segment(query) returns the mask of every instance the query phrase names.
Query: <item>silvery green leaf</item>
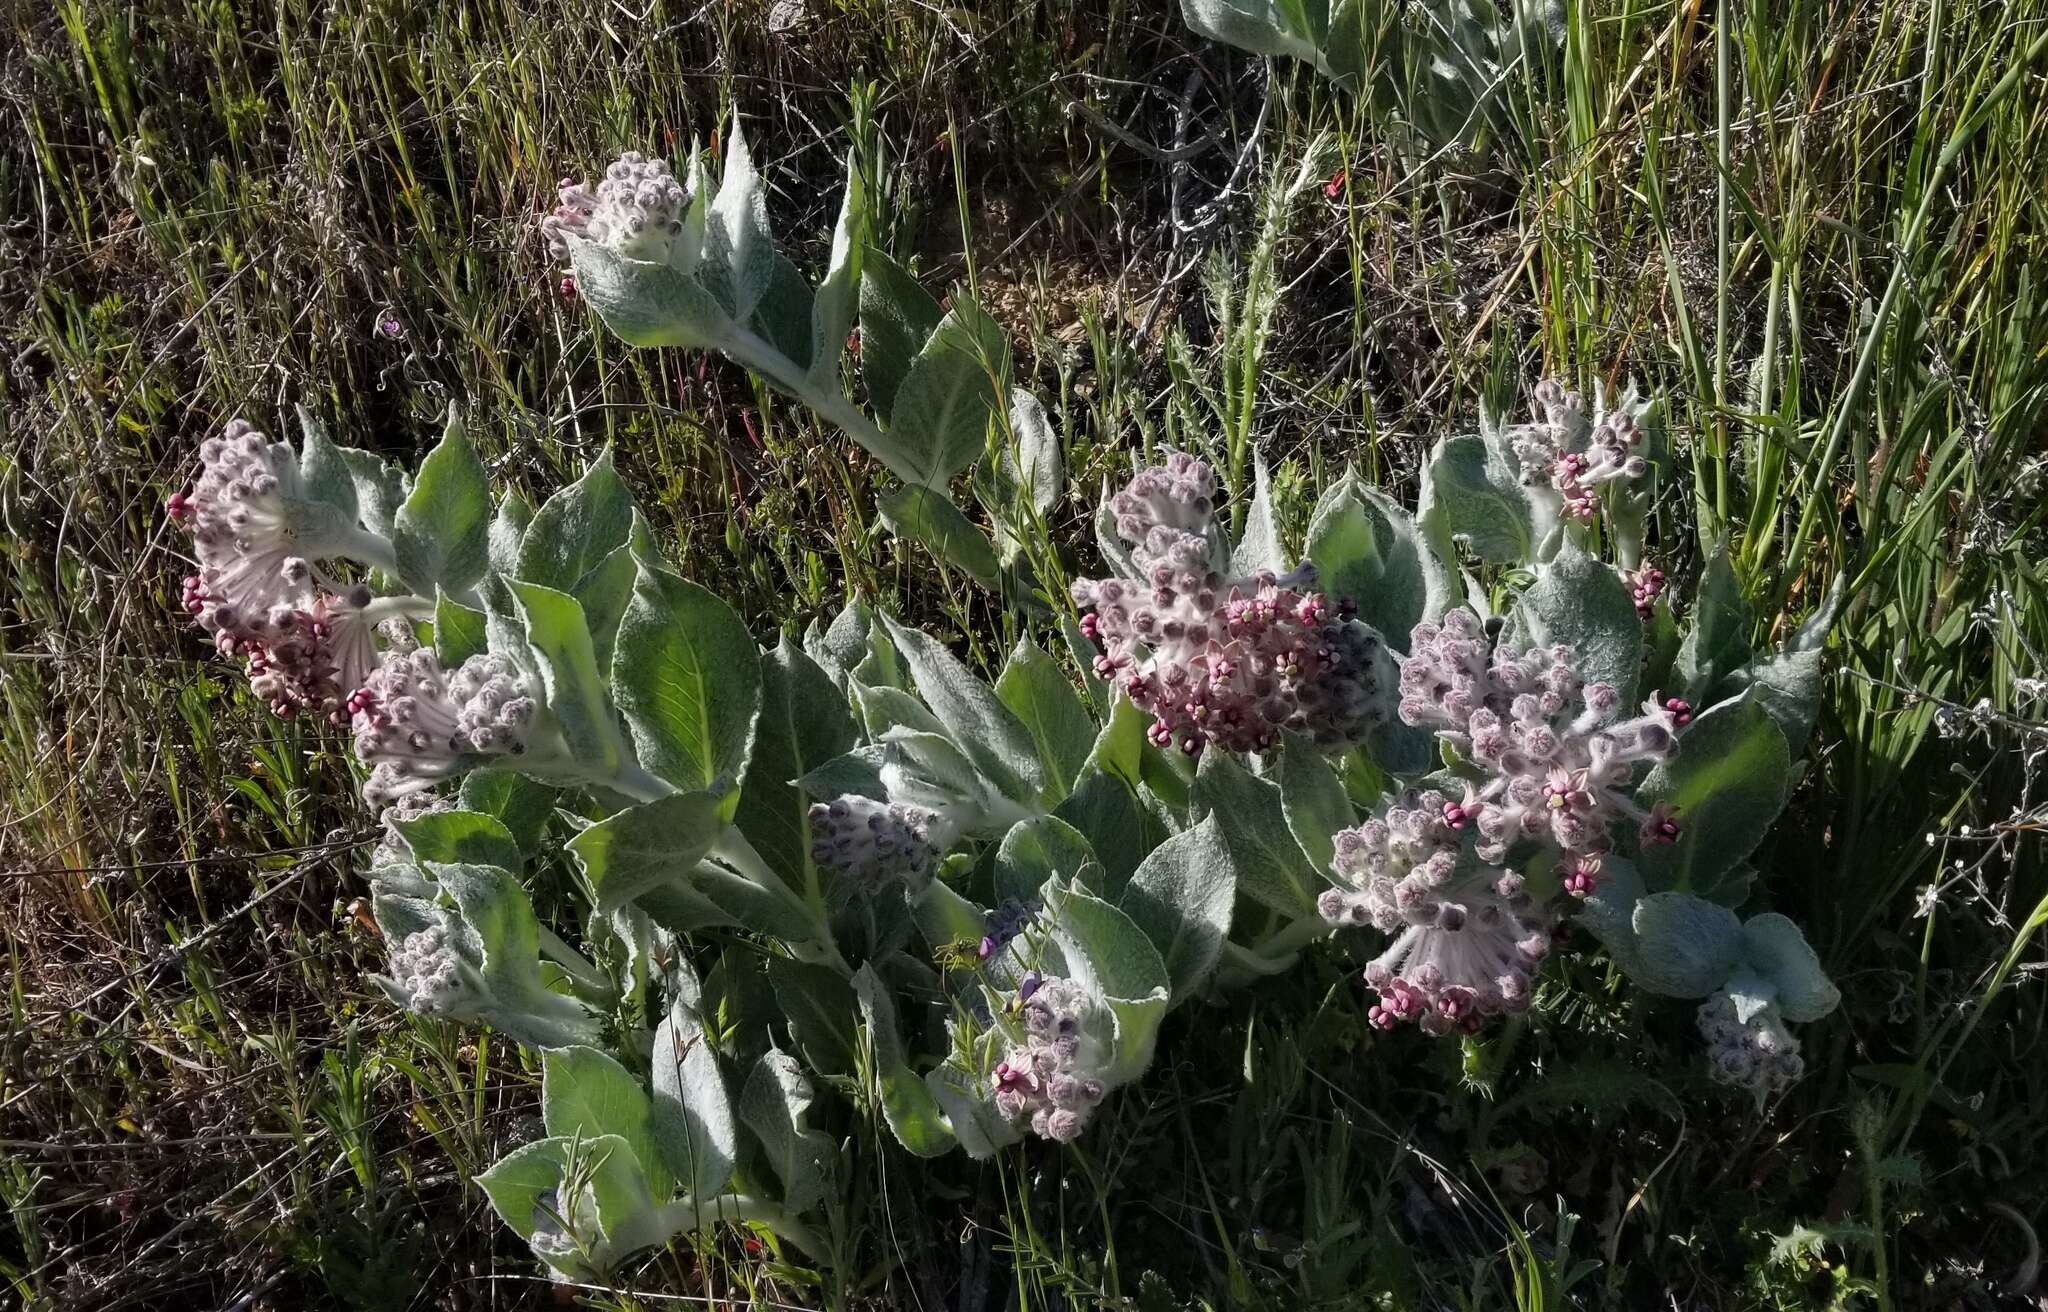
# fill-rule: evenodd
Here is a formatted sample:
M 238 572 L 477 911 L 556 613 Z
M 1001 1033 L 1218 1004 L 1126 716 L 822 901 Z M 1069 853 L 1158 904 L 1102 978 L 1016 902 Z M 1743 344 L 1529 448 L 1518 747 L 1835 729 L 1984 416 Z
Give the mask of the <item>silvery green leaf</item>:
M 998 388 L 1010 366 L 1007 334 L 989 316 L 963 297 L 958 298 L 921 347 L 895 394 L 886 435 L 889 452 L 878 452 L 904 480 L 942 491 L 951 478 L 973 462 L 987 446 L 987 427 L 1001 400 Z
M 500 501 L 488 532 L 488 558 L 491 571 L 507 575 L 516 575 L 524 538 L 535 514 L 535 508 L 515 491 L 508 491 Z
M 762 679 L 758 651 L 741 619 L 715 594 L 675 574 L 641 565 L 621 625 L 612 663 L 612 685 L 642 766 L 681 789 L 731 793 L 743 777 L 762 700 Z
M 621 1230 L 632 1229 L 632 1212 L 643 1197 L 651 1209 L 652 1199 L 631 1146 L 620 1135 L 603 1134 L 581 1138 L 551 1137 L 525 1144 L 509 1152 L 476 1179 L 505 1224 L 530 1242 L 538 1220 L 546 1216 L 542 1203 L 557 1192 L 569 1174 L 572 1154 L 581 1154 L 583 1161 L 593 1164 L 593 1191 L 600 1201 L 599 1227 L 603 1230 L 607 1218 Z
M 488 815 L 498 820 L 514 837 L 521 852 L 530 857 L 538 852 L 549 820 L 554 810 L 555 790 L 548 785 L 512 770 L 480 767 L 464 775 L 458 792 L 462 809 Z
M 877 248 L 870 246 L 862 253 L 859 284 L 860 364 L 870 404 L 887 421 L 893 414 L 895 397 L 919 352 L 941 322 L 942 310 L 909 272 Z
M 655 1031 L 652 1053 L 652 1131 L 666 1160 L 687 1195 L 705 1201 L 725 1191 L 739 1153 L 737 1127 L 722 1071 L 689 996 L 690 988 L 675 989 L 668 1014 Z M 679 964 L 678 970 L 687 974 L 688 966 Z
M 1073 791 L 1054 813 L 1085 838 L 1100 862 L 1100 872 L 1083 881 L 1104 897 L 1115 899 L 1145 856 L 1167 838 L 1171 831 L 1163 820 L 1121 779 L 1096 767 L 1082 770 Z
M 605 565 L 618 549 L 628 544 L 633 525 L 634 502 L 615 469 L 609 446 L 578 480 L 547 498 L 523 533 L 514 577 L 574 595 L 586 578 Z
M 994 857 L 994 889 L 997 899 L 1013 898 L 1026 902 L 1034 900 L 1049 879 L 1096 889 L 1103 882 L 1095 851 L 1085 836 L 1065 821 L 1050 815 L 1017 822 L 1006 832 Z
M 1736 580 L 1723 542 L 1709 550 L 1690 625 L 1676 658 L 1675 675 L 1681 682 L 1683 697 L 1696 705 L 1703 704 L 1713 686 L 1749 661 L 1753 613 Z
M 1530 503 L 1513 469 L 1477 435 L 1445 437 L 1437 446 L 1424 472 L 1416 520 L 1445 563 L 1456 560 L 1452 540 L 1462 538 L 1481 559 L 1501 564 L 1519 564 L 1534 558 L 1536 542 Z
M 299 463 L 306 498 L 330 505 L 351 523 L 357 519 L 359 510 L 358 488 L 347 457 L 329 438 L 324 425 L 306 406 L 296 407 L 302 433 Z
M 812 304 L 812 347 L 809 370 L 812 381 L 829 388 L 839 387 L 839 364 L 846 346 L 860 288 L 866 229 L 865 184 L 855 152 L 849 151 L 841 209 L 835 226 L 828 267 Z
M 1645 895 L 1642 879 L 1633 863 L 1610 852 L 1603 857 L 1601 875 L 1595 890 L 1581 905 L 1575 920 L 1594 934 L 1602 943 L 1615 963 L 1625 975 L 1635 979 L 1642 974 L 1641 947 L 1635 932 L 1633 919 L 1635 908 Z
M 1616 689 L 1621 707 L 1630 708 L 1638 701 L 1637 681 L 1642 659 L 1642 627 L 1629 590 L 1612 568 L 1569 543 L 1551 561 L 1538 569 L 1535 582 L 1519 598 L 1515 612 L 1516 633 L 1536 646 L 1567 645 L 1577 654 L 1576 668 L 1588 684 L 1605 683 Z
M 433 623 L 435 655 L 444 670 L 454 670 L 472 656 L 488 650 L 487 620 L 483 612 L 455 602 L 443 591 L 437 588 Z
M 977 582 L 992 589 L 999 587 L 1001 570 L 995 547 L 986 534 L 963 514 L 943 490 L 907 482 L 886 492 L 878 501 L 878 510 L 885 524 L 897 535 L 920 543 L 940 559 L 963 571 Z
M 1306 34 L 1288 28 L 1282 7 L 1271 0 L 1180 0 L 1184 19 L 1195 32 L 1209 39 L 1259 54 L 1271 56 L 1286 55 L 1314 64 L 1320 63 L 1320 52 Z
M 1236 895 L 1237 871 L 1214 816 L 1196 827 L 1166 840 L 1145 858 L 1122 891 L 1117 904 L 1147 934 L 1164 959 L 1174 999 L 1187 998 L 1214 969 L 1230 929 Z
M 1052 938 L 1063 954 L 1069 976 L 1107 1005 L 1116 1021 L 1115 1059 L 1103 1074 L 1104 1083 L 1112 1087 L 1135 1078 L 1149 1065 L 1158 1027 L 1170 1003 L 1170 974 L 1147 935 L 1121 911 L 1080 889 L 1047 884 L 1045 898 Z
M 1752 700 L 1745 698 L 1711 708 L 1680 733 L 1678 755 L 1650 771 L 1637 793 L 1637 804 L 1647 807 L 1666 802 L 1677 808 L 1681 834 L 1675 843 L 1646 845 L 1636 858 L 1647 883 L 1654 888 L 1707 893 L 1720 876 L 1751 855 L 1787 803 L 1791 781 L 1790 754 L 1783 734 L 1767 713 Z
M 1777 995 L 1776 985 L 1768 979 L 1760 976 L 1747 967 L 1738 965 L 1731 973 L 1723 990 L 1728 994 L 1738 1022 L 1746 1024 L 1773 1004 Z
M 747 146 L 742 125 L 736 118 L 732 123 L 720 185 L 708 211 L 706 260 L 698 275 L 711 285 L 733 320 L 747 322 L 774 278 L 775 242 L 767 218 L 765 193 Z
M 409 493 L 409 482 L 401 469 L 368 452 L 353 448 L 341 448 L 339 453 L 350 474 L 356 493 L 356 513 L 363 525 L 372 532 L 388 538 L 394 533 L 397 512 Z
M 859 734 L 842 695 L 825 672 L 785 635 L 774 650 L 761 657 L 762 708 L 734 822 L 768 863 L 795 886 L 803 886 L 811 841 L 807 816 L 810 803 L 797 781 L 852 748 Z
M 911 902 L 912 917 L 925 942 L 934 947 L 964 942 L 975 945 L 982 937 L 987 923 L 982 908 L 940 880 L 932 880 L 914 896 Z
M 949 1064 L 927 1071 L 925 1084 L 954 1131 L 961 1147 L 975 1160 L 988 1160 L 999 1150 L 1019 1141 L 1023 1136 L 1022 1130 L 1002 1117 L 996 1109 L 983 1081 Z
M 449 810 L 427 813 L 412 819 L 398 821 L 396 827 L 417 861 L 425 862 L 495 866 L 515 873 L 524 868 L 524 857 L 512 833 L 496 817 L 467 810 Z
M 1081 674 L 1082 686 L 1086 689 L 1091 712 L 1098 717 L 1107 713 L 1111 704 L 1111 688 L 1095 670 L 1093 662 L 1099 653 L 1095 643 L 1082 632 L 1072 614 L 1063 610 L 1060 616 L 1060 626 L 1070 654 Z
M 805 1122 L 814 1099 L 813 1086 L 794 1057 L 772 1046 L 757 1062 L 741 1091 L 740 1118 L 761 1142 L 771 1169 L 781 1185 L 781 1201 L 789 1215 L 800 1215 L 823 1196 L 838 1161 L 832 1140 L 820 1131 L 808 1128 Z
M 1289 916 L 1314 915 L 1317 896 L 1327 882 L 1309 863 L 1287 822 L 1279 787 L 1244 770 L 1229 754 L 1215 750 L 1204 754 L 1191 795 L 1195 817 L 1216 816 L 1221 826 L 1223 837 L 1236 863 L 1240 890 L 1259 903 Z
M 1006 452 L 1006 461 L 1012 465 L 1013 480 L 1040 516 L 1049 515 L 1059 501 L 1064 487 L 1064 468 L 1060 442 L 1038 398 L 1019 387 L 1010 391 L 1010 422 L 1017 443 L 1014 457 Z
M 843 683 L 868 654 L 871 613 L 865 604 L 856 599 L 849 601 L 827 626 L 806 633 L 803 645 L 807 653 L 838 683 Z
M 1422 537 L 1413 520 L 1398 505 L 1348 471 L 1324 493 L 1310 520 L 1305 554 L 1318 567 L 1318 589 L 1331 596 L 1354 600 L 1360 619 L 1385 636 L 1395 650 L 1406 652 L 1410 630 L 1420 620 L 1437 618 L 1454 603 L 1457 593 L 1448 571 Z
M 778 1006 L 784 1016 L 792 1038 L 808 1066 L 822 1075 L 840 1077 L 852 1075 L 857 1068 L 856 1040 L 858 1025 L 855 996 L 846 978 L 827 967 L 777 955 L 766 960 L 765 967 Z
M 1743 944 L 1740 924 L 1732 910 L 1686 893 L 1652 893 L 1636 903 L 1631 922 L 1638 943 L 1634 982 L 1652 992 L 1679 998 L 1703 998 L 1721 988 L 1741 959 Z
M 1063 797 L 1087 761 L 1098 729 L 1073 686 L 1056 662 L 1027 635 L 1019 640 L 996 683 L 996 696 L 1027 730 L 1057 794 Z
M 1309 740 L 1289 732 L 1284 739 L 1277 770 L 1283 813 L 1289 828 L 1310 865 L 1318 872 L 1329 870 L 1335 854 L 1334 835 L 1358 822 L 1341 777 Z
M 456 411 L 451 407 L 442 439 L 423 461 L 408 496 L 396 513 L 393 538 L 398 573 L 415 592 L 431 594 L 437 585 L 451 592 L 464 592 L 482 578 L 488 567 L 488 530 L 493 511 L 487 477 Z
M 873 1058 L 872 1068 L 878 1085 L 885 1120 L 900 1143 L 918 1157 L 936 1157 L 950 1150 L 958 1140 L 931 1092 L 908 1065 L 898 1031 L 894 1002 L 869 965 L 862 965 L 852 979 Z
M 583 577 L 571 593 L 583 608 L 592 639 L 594 658 L 600 669 L 611 669 L 616 639 L 623 614 L 631 599 L 639 566 L 631 545 L 620 545 L 596 568 Z
M 837 797 L 849 795 L 887 800 L 887 791 L 879 772 L 888 752 L 881 745 L 869 745 L 834 757 L 802 775 L 797 783 L 803 794 L 816 801 L 829 801 Z
M 627 808 L 587 828 L 570 840 L 566 847 L 576 861 L 597 910 L 603 914 L 665 884 L 692 885 L 694 872 L 724 828 L 720 799 L 706 792 L 677 794 Z
M 1840 1001 L 1840 990 L 1829 980 L 1813 948 L 1809 945 L 1797 924 L 1779 913 L 1771 912 L 1753 917 L 1742 926 L 1743 956 L 1749 967 L 1771 984 L 1779 1010 L 1786 1020 L 1798 1023 L 1817 1021 L 1833 1011 Z
M 751 325 L 756 334 L 803 372 L 809 373 L 814 345 L 813 290 L 795 265 L 779 252 L 770 259 L 770 273 L 761 295 L 752 312 Z
M 877 739 L 902 731 L 946 737 L 947 727 L 912 694 L 899 687 L 869 685 L 856 679 L 849 684 L 854 704 L 870 738 Z
M 615 773 L 624 759 L 624 749 L 603 680 L 598 671 L 591 639 L 581 608 L 574 598 L 552 589 L 515 580 L 508 581 L 526 638 L 525 644 L 544 685 L 547 706 L 561 726 L 563 735 L 579 764 L 600 775 Z
M 919 694 L 953 739 L 999 792 L 1021 805 L 1032 808 L 1047 791 L 1049 779 L 1029 732 L 990 686 L 974 675 L 938 640 L 883 616 L 883 624 L 916 685 Z
M 1778 724 L 1796 758 L 1804 753 L 1817 713 L 1824 675 L 1822 663 L 1825 643 L 1844 590 L 1845 577 L 1838 575 L 1821 607 L 1801 625 L 1781 650 L 1731 674 L 1729 686 L 1746 690 Z
M 639 347 L 712 347 L 725 337 L 732 327 L 732 316 L 697 278 L 671 266 L 624 257 L 601 243 L 571 239 L 570 256 L 578 293 L 612 332 L 628 344 Z
M 645 1176 L 651 1195 L 660 1202 L 672 1195 L 676 1181 L 665 1161 L 655 1135 L 652 1104 L 638 1080 L 608 1055 L 590 1046 L 570 1046 L 542 1052 L 543 1087 L 541 1111 L 548 1136 L 590 1139 L 606 1134 L 619 1136 L 629 1145 Z
M 1272 503 L 1271 477 L 1263 454 L 1254 449 L 1254 494 L 1246 515 L 1242 534 L 1232 553 L 1231 570 L 1240 577 L 1249 577 L 1263 570 L 1286 574 L 1294 563 L 1288 560 Z

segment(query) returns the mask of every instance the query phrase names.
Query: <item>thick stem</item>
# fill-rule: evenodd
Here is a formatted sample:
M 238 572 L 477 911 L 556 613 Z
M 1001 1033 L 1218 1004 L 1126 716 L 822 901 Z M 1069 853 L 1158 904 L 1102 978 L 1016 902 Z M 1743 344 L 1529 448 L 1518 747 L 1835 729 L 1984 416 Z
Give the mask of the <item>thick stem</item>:
M 333 553 L 389 574 L 396 574 L 395 547 L 389 539 L 361 527 L 351 525 L 331 548 Z
M 821 418 L 838 427 L 907 482 L 922 483 L 925 475 L 897 463 L 880 428 L 837 388 L 822 389 L 809 373 L 754 332 L 734 323 L 721 334 L 717 350 L 768 380 L 780 389 L 802 402 Z
M 361 617 L 365 623 L 375 625 L 392 618 L 432 619 L 437 604 L 431 599 L 411 594 L 398 594 L 376 597 L 363 609 Z
M 560 967 L 575 981 L 602 997 L 615 1001 L 617 993 L 610 979 L 585 957 L 545 925 L 539 925 L 538 930 L 538 944 L 542 955 Z

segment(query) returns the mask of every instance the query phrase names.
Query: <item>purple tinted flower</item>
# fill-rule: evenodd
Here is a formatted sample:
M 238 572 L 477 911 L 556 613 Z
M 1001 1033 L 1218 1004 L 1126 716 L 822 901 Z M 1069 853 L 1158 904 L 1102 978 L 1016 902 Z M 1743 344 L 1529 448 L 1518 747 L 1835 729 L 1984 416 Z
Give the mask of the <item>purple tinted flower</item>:
M 1034 1134 L 1060 1142 L 1071 1142 L 1083 1132 L 1088 1119 L 1107 1091 L 1101 1075 L 1109 1063 L 1110 1045 L 1105 1033 L 1111 1022 L 1084 988 L 1069 980 L 1032 973 L 1018 993 L 1025 1037 L 1012 1046 L 993 1072 L 992 1091 L 998 1112 L 1011 1121 L 1027 1120 Z
M 243 642 L 276 636 L 272 616 L 297 612 L 312 603 L 316 575 L 308 544 L 301 542 L 295 504 L 304 496 L 298 460 L 287 444 L 273 443 L 246 422 L 238 420 L 201 446 L 202 471 L 190 492 L 175 494 L 166 503 L 170 517 L 190 529 L 199 569 L 183 581 L 183 606 L 230 653 Z
M 903 802 L 889 803 L 849 794 L 827 803 L 814 803 L 808 812 L 813 835 L 812 860 L 820 866 L 856 879 L 870 893 L 895 881 L 919 887 L 930 878 L 936 859 L 944 845 L 944 823 L 935 811 Z
M 1216 520 L 1215 476 L 1208 464 L 1176 452 L 1164 465 L 1141 469 L 1111 503 L 1118 534 L 1130 547 L 1139 577 L 1078 581 L 1073 599 L 1086 610 L 1082 631 L 1104 647 L 1095 668 L 1153 717 L 1150 741 L 1195 755 L 1212 742 L 1232 752 L 1267 751 L 1278 745 L 1281 730 L 1297 730 L 1326 748 L 1351 744 L 1386 718 L 1385 695 L 1392 681 L 1393 661 L 1377 637 L 1312 590 L 1316 571 L 1307 564 L 1284 576 L 1265 571 L 1251 577 L 1226 580 L 1228 553 Z
M 1380 995 L 1367 1020 L 1383 1030 L 1413 1020 L 1428 1034 L 1472 1033 L 1494 1016 L 1523 1011 L 1531 1005 L 1535 977 L 1552 943 L 1549 921 L 1523 890 L 1521 876 L 1492 867 L 1478 867 L 1438 884 L 1427 884 L 1412 898 L 1399 885 L 1390 891 L 1377 883 L 1372 893 L 1375 920 L 1379 918 L 1378 902 L 1386 891 L 1393 892 L 1391 910 L 1408 925 L 1367 969 L 1364 978 Z
M 1656 601 L 1667 589 L 1667 578 L 1665 572 L 1651 564 L 1646 563 L 1625 575 L 1638 616 L 1647 621 L 1653 613 Z
M 1629 409 L 1603 410 L 1596 416 L 1588 416 L 1584 396 L 1555 380 L 1545 380 L 1534 391 L 1535 422 L 1508 428 L 1506 437 L 1520 467 L 1524 485 L 1554 495 L 1561 515 L 1584 523 L 1598 515 L 1600 488 L 1613 483 L 1632 496 L 1643 491 L 1639 486 L 1649 473 L 1644 432 Z
M 1803 1074 L 1802 1046 L 1786 1027 L 1774 1004 L 1764 1004 L 1746 1022 L 1739 1019 L 1735 1000 L 1725 991 L 1717 993 L 1697 1010 L 1697 1027 L 1709 1046 L 1709 1072 L 1718 1080 L 1752 1092 L 1759 1108 L 1767 1097 L 1786 1088 Z
M 339 596 L 322 593 L 304 610 L 282 606 L 272 611 L 261 636 L 234 640 L 224 633 L 216 641 L 224 654 L 245 656 L 251 690 L 268 703 L 273 713 L 286 718 L 302 713 L 324 716 L 337 725 L 347 721 L 346 701 L 363 683 L 376 664 L 375 623 L 369 612 L 373 600 L 368 588 L 357 585 Z
M 1462 608 L 1412 630 L 1410 657 L 1402 664 L 1400 715 L 1407 724 L 1428 728 L 1491 776 L 1458 805 L 1461 813 L 1478 803 L 1479 855 L 1497 863 L 1518 840 L 1542 841 L 1569 856 L 1596 855 L 1612 847 L 1614 827 L 1624 818 L 1645 824 L 1649 818 L 1628 796 L 1638 765 L 1670 759 L 1677 749 L 1676 730 L 1691 718 L 1690 706 L 1678 699 L 1646 702 L 1637 718 L 1611 723 L 1619 699 L 1611 685 L 1583 681 L 1574 652 L 1563 646 L 1522 650 L 1508 644 L 1491 645 L 1477 616 Z
M 594 192 L 569 178 L 560 183 L 558 208 L 541 225 L 551 251 L 559 260 L 568 258 L 572 239 L 599 243 L 630 259 L 669 264 L 676 238 L 681 234 L 689 197 L 684 185 L 671 173 L 665 161 L 628 150 L 609 166 Z
M 458 771 L 473 756 L 524 755 L 540 706 L 524 675 L 506 659 L 485 653 L 470 657 L 453 675 L 444 673 L 431 649 L 391 654 L 346 702 L 354 723 L 356 754 L 373 769 L 363 789 L 365 800 L 379 805 L 428 788 Z

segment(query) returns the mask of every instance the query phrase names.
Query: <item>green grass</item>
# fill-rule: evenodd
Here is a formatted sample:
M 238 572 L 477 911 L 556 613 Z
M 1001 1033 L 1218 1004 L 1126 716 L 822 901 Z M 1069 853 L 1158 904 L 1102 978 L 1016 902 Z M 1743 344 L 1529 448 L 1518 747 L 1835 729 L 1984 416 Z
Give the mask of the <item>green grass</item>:
M 1781 636 L 1847 578 L 1826 703 L 1794 809 L 1761 854 L 1760 901 L 1804 922 L 1846 1001 L 1806 1035 L 1809 1075 L 1761 1119 L 1704 1081 L 1685 1008 L 1621 994 L 1597 957 L 1566 954 L 1540 1015 L 1470 1048 L 1368 1037 L 1343 954 L 1173 1020 L 1164 1061 L 1074 1150 L 1024 1148 L 990 1166 L 911 1163 L 841 1105 L 855 1164 L 841 1215 L 859 1262 L 816 1283 L 728 1240 L 662 1254 L 598 1306 L 667 1307 L 655 1295 L 833 1306 L 1442 1307 L 1989 1307 L 1997 1283 L 2020 1278 L 2045 1206 L 2043 653 L 2048 653 L 2048 264 L 2048 3 L 1766 0 L 1743 6 L 1568 0 L 1562 47 L 1508 83 L 1509 118 L 1492 153 L 1421 158 L 1392 144 L 1384 117 L 1313 76 L 1195 42 L 1170 3 L 953 8 L 814 0 L 795 32 L 769 34 L 764 5 L 272 3 L 62 0 L 16 9 L 0 47 L 0 844 L 10 1015 L 0 1061 L 0 1269 L 23 1307 L 524 1307 L 549 1301 L 529 1258 L 468 1184 L 536 1115 L 537 1073 L 511 1042 L 396 1013 L 362 978 L 380 954 L 351 854 L 369 838 L 339 738 L 267 716 L 177 616 L 178 547 L 158 509 L 222 421 L 309 405 L 344 439 L 413 462 L 459 399 L 495 473 L 551 489 L 610 441 L 681 570 L 721 590 L 765 636 L 864 594 L 996 658 L 1018 621 L 878 525 L 873 467 L 852 445 L 717 359 L 625 351 L 559 295 L 536 236 L 554 182 L 632 144 L 679 154 L 741 113 L 802 264 L 820 266 L 837 201 L 854 81 L 875 83 L 881 232 L 936 291 L 970 280 L 1008 326 L 1067 446 L 1070 494 L 1045 526 L 1050 543 L 1083 544 L 1094 490 L 1131 448 L 1199 444 L 1243 487 L 1256 449 L 1292 487 L 1355 464 L 1405 497 L 1427 444 L 1549 371 L 1664 387 L 1681 458 L 1651 528 L 1656 555 L 1678 576 L 1725 550 L 1758 608 L 1759 635 Z

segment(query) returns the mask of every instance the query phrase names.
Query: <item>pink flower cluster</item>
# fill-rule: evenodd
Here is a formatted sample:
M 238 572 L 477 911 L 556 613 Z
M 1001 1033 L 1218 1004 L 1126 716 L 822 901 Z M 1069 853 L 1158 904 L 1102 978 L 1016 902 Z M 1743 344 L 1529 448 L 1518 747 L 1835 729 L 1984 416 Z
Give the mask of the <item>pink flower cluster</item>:
M 1366 969 L 1366 980 L 1380 994 L 1367 1019 L 1382 1030 L 1413 1020 L 1429 1033 L 1473 1032 L 1493 1016 L 1527 1009 L 1535 976 L 1550 947 L 1549 921 L 1523 890 L 1521 876 L 1468 858 L 1461 847 L 1467 809 L 1438 791 L 1408 791 L 1385 815 L 1337 835 L 1333 870 L 1345 886 L 1325 891 L 1318 903 L 1324 918 L 1337 925 L 1371 924 L 1395 939 Z
M 1534 839 L 1557 849 L 1578 886 L 1589 892 L 1598 871 L 1598 857 L 1613 846 L 1613 829 L 1623 819 L 1634 821 L 1643 843 L 1675 841 L 1680 831 L 1673 810 L 1661 803 L 1645 812 L 1629 796 L 1637 766 L 1669 759 L 1677 750 L 1676 730 L 1691 720 L 1691 709 L 1682 699 L 1648 700 L 1637 717 L 1612 724 L 1619 698 L 1611 684 L 1585 683 L 1574 667 L 1576 655 L 1564 646 L 1523 651 L 1507 644 L 1491 645 L 1477 616 L 1461 608 L 1447 614 L 1441 624 L 1419 623 L 1412 632 L 1410 658 L 1402 665 L 1400 715 L 1410 725 L 1430 728 L 1490 776 L 1458 802 L 1459 815 L 1476 819 L 1481 857 L 1500 862 L 1516 842 Z
M 1667 576 L 1663 570 L 1647 562 L 1625 575 L 1625 581 L 1630 590 L 1636 611 L 1641 619 L 1648 621 L 1652 616 L 1656 601 L 1667 589 Z
M 1072 595 L 1084 612 L 1082 631 L 1103 648 L 1094 665 L 1154 718 L 1151 741 L 1195 755 L 1212 742 L 1231 752 L 1262 752 L 1278 746 L 1281 730 L 1297 731 L 1328 748 L 1354 743 L 1385 718 L 1394 662 L 1377 636 L 1313 589 L 1315 569 L 1306 563 L 1285 576 L 1265 571 L 1227 583 L 1222 572 L 1227 556 L 1215 518 L 1215 472 L 1203 461 L 1176 452 L 1164 465 L 1141 469 L 1111 503 L 1119 537 L 1129 544 L 1140 577 L 1077 581 Z
M 558 207 L 542 224 L 551 252 L 558 258 L 568 257 L 570 237 L 606 245 L 627 258 L 664 264 L 670 261 L 674 242 L 683 229 L 683 215 L 689 204 L 688 192 L 663 160 L 628 150 L 609 166 L 594 192 L 569 178 L 560 182 Z
M 1077 983 L 1057 977 L 1042 978 L 1028 975 L 1019 993 L 1025 1035 L 1022 1042 L 1013 1046 L 993 1071 L 993 1094 L 997 1111 L 1011 1121 L 1027 1119 L 1034 1134 L 1063 1143 L 1078 1138 L 1106 1090 L 1100 1075 L 1109 1058 L 1108 1045 L 1100 1031 L 1108 1022 L 1091 996 Z
M 275 442 L 239 419 L 201 446 L 202 471 L 191 490 L 170 496 L 166 513 L 190 531 L 199 570 L 183 579 L 182 603 L 224 656 L 245 658 L 252 688 L 278 715 L 315 714 L 341 722 L 343 704 L 376 662 L 371 623 L 363 613 L 371 600 L 368 589 L 345 585 L 317 565 L 315 555 L 335 554 L 333 544 L 307 539 L 303 476 L 290 445 Z
M 1644 434 L 1635 417 L 1625 410 L 1610 410 L 1589 421 L 1583 395 L 1549 379 L 1535 389 L 1537 422 L 1508 429 L 1508 439 L 1520 465 L 1523 482 L 1531 487 L 1546 486 L 1563 498 L 1562 514 L 1580 522 L 1590 521 L 1599 511 L 1599 488 L 1614 482 L 1638 483 L 1649 474 Z
M 457 771 L 469 756 L 524 754 L 539 707 L 525 677 L 505 658 L 486 654 L 471 656 L 452 676 L 443 672 L 431 648 L 390 654 L 347 703 L 353 719 L 357 755 L 373 768 L 363 790 L 365 800 L 376 806 L 428 788 Z

